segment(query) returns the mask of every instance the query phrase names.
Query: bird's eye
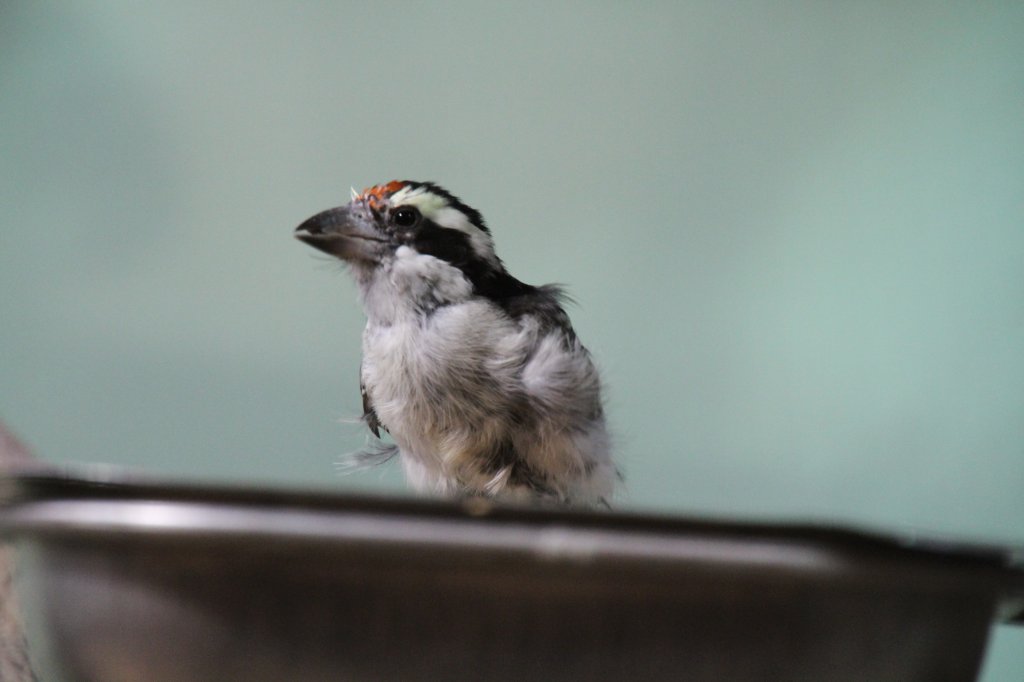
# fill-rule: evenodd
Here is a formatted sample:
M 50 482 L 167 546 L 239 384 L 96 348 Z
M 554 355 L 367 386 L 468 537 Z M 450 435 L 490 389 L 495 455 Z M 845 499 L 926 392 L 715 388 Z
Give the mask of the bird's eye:
M 392 222 L 397 226 L 403 228 L 411 227 L 416 224 L 419 219 L 419 213 L 415 208 L 407 207 L 399 207 L 392 215 Z

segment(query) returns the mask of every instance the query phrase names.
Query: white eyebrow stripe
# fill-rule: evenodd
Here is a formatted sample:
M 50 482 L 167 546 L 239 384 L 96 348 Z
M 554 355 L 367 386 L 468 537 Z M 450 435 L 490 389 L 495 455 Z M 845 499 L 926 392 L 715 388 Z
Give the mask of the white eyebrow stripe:
M 492 236 L 471 222 L 463 212 L 449 205 L 447 199 L 433 193 L 422 187 L 405 187 L 391 195 L 389 202 L 394 207 L 405 205 L 417 208 L 423 216 L 442 227 L 462 232 L 469 237 L 471 247 L 476 255 L 491 262 L 496 260 Z
M 388 199 L 391 206 L 410 205 L 415 206 L 423 215 L 427 215 L 433 209 L 447 204 L 444 198 L 430 193 L 423 187 L 419 187 L 405 186 L 391 195 Z

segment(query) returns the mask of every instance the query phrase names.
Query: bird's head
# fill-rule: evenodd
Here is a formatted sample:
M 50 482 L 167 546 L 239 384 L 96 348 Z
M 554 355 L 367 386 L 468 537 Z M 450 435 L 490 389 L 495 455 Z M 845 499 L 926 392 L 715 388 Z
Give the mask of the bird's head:
M 368 188 L 359 193 L 353 190 L 351 201 L 346 205 L 324 211 L 303 222 L 294 233 L 299 240 L 357 267 L 373 269 L 393 258 L 400 248 L 405 247 L 419 254 L 433 256 L 464 271 L 502 269 L 495 254 L 492 238 L 479 212 L 464 204 L 456 197 L 434 183 L 397 180 Z

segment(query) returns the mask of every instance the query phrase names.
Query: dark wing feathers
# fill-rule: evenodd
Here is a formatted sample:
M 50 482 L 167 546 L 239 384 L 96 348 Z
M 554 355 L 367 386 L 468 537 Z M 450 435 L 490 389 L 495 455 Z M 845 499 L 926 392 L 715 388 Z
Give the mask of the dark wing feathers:
M 492 300 L 503 309 L 503 311 L 515 320 L 524 315 L 530 315 L 539 320 L 545 331 L 560 331 L 567 344 L 573 344 L 576 340 L 576 336 L 563 305 L 569 299 L 558 285 L 547 284 L 543 286 L 531 287 L 504 297 Z
M 362 400 L 363 414 L 363 420 L 375 437 L 380 438 L 380 429 L 383 428 L 381 423 L 373 407 L 372 402 L 367 391 L 364 383 L 360 379 L 360 391 Z

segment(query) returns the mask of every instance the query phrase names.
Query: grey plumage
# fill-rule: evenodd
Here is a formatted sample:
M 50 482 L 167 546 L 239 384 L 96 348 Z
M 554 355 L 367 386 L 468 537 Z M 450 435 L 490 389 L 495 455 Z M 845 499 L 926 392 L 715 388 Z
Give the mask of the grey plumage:
M 576 335 L 562 305 L 562 292 L 557 286 L 530 286 L 511 276 L 494 252 L 492 238 L 480 214 L 434 183 L 395 181 L 365 190 L 345 206 L 320 213 L 303 223 L 296 231 L 297 238 L 350 264 L 367 317 L 360 374 L 365 423 L 376 437 L 385 429 L 396 443 L 408 481 L 418 490 L 445 495 L 480 495 L 507 500 L 543 501 L 574 505 L 607 504 L 616 479 L 602 407 L 600 378 L 589 354 Z

